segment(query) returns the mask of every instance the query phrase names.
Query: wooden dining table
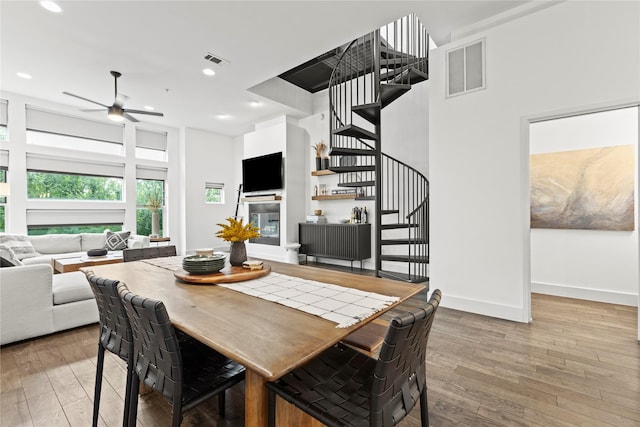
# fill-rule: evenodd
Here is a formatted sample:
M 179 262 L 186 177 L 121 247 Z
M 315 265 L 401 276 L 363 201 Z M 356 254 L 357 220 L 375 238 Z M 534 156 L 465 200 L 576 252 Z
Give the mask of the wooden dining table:
M 317 316 L 273 302 L 215 285 L 189 283 L 176 279 L 173 271 L 140 261 L 126 263 L 95 266 L 84 269 L 91 270 L 98 276 L 121 281 L 134 293 L 163 301 L 174 326 L 235 361 L 246 367 L 245 391 L 245 426 L 258 427 L 267 426 L 267 395 L 266 382 L 276 380 L 295 368 L 302 365 L 364 325 L 424 289 L 423 286 L 386 279 L 308 266 L 266 261 L 272 272 L 398 297 L 399 301 L 348 328 L 337 328 L 335 323 Z M 287 425 L 282 420 L 295 419 L 295 425 L 322 425 L 309 419 L 295 408 L 283 409 L 278 402 L 278 425 Z

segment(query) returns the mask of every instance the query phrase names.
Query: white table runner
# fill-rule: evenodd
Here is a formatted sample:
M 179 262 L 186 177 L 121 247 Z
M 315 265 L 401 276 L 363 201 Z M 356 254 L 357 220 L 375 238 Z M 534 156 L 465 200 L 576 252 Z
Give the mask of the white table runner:
M 216 284 L 216 285 L 249 295 L 284 305 L 325 319 L 337 323 L 337 328 L 345 328 L 353 325 L 398 301 L 398 297 L 363 291 L 333 284 L 304 279 L 271 271 L 267 276 L 242 282 Z M 146 263 L 174 271 L 182 267 L 182 257 L 145 259 Z

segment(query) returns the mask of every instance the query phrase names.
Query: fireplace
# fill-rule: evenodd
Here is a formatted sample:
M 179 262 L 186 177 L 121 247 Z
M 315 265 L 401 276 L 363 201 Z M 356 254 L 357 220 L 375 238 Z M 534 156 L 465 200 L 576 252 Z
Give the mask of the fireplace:
M 261 237 L 249 240 L 250 243 L 280 246 L 280 203 L 251 203 L 249 206 L 249 221 L 253 222 L 259 229 Z

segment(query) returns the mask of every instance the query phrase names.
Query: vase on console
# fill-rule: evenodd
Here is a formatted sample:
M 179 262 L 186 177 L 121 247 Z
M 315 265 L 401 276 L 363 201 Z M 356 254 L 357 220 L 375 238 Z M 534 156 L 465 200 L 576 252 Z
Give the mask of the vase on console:
M 246 246 L 244 241 L 237 241 L 231 243 L 231 248 L 229 257 L 229 261 L 232 266 L 242 266 L 243 262 L 247 260 Z

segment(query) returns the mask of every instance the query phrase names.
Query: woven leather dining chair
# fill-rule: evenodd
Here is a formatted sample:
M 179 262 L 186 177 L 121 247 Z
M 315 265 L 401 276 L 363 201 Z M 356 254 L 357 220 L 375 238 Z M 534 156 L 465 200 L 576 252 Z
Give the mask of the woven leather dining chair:
M 292 371 L 275 382 L 267 383 L 269 394 L 269 427 L 275 427 L 276 394 L 329 427 L 358 426 L 387 427 L 394 426 L 408 414 L 419 400 L 421 411 L 421 426 L 429 427 L 425 363 L 427 343 L 434 317 L 441 299 L 441 290 L 435 290 L 429 300 L 421 307 L 392 318 L 377 360 L 340 343 L 324 352 L 307 364 Z
M 123 262 L 128 262 L 159 257 L 163 257 L 176 256 L 177 253 L 175 245 L 171 245 L 167 246 L 158 246 L 141 248 L 123 249 Z
M 130 417 L 136 418 L 136 411 L 131 412 L 130 401 L 131 384 L 134 376 L 132 367 L 133 345 L 132 333 L 127 314 L 117 291 L 118 281 L 99 277 L 91 271 L 86 271 L 85 273 L 95 297 L 98 306 L 100 330 L 98 349 L 94 395 L 93 416 L 92 425 L 97 427 L 98 421 L 105 352 L 106 349 L 119 357 L 127 363 L 127 372 L 125 398 L 124 403 L 123 426 L 128 426 Z
M 172 406 L 172 426 L 176 427 L 181 424 L 184 412 L 217 395 L 219 407 L 218 412 L 222 418 L 225 414 L 225 390 L 244 380 L 245 368 L 189 336 L 180 332 L 173 327 L 165 306 L 164 302 L 132 294 L 125 284 L 121 283 L 118 287 L 118 292 L 128 314 L 132 330 L 134 352 L 133 361 L 134 370 L 141 382 L 154 391 L 163 395 Z M 137 408 L 139 381 L 133 381 L 131 394 L 132 408 Z

